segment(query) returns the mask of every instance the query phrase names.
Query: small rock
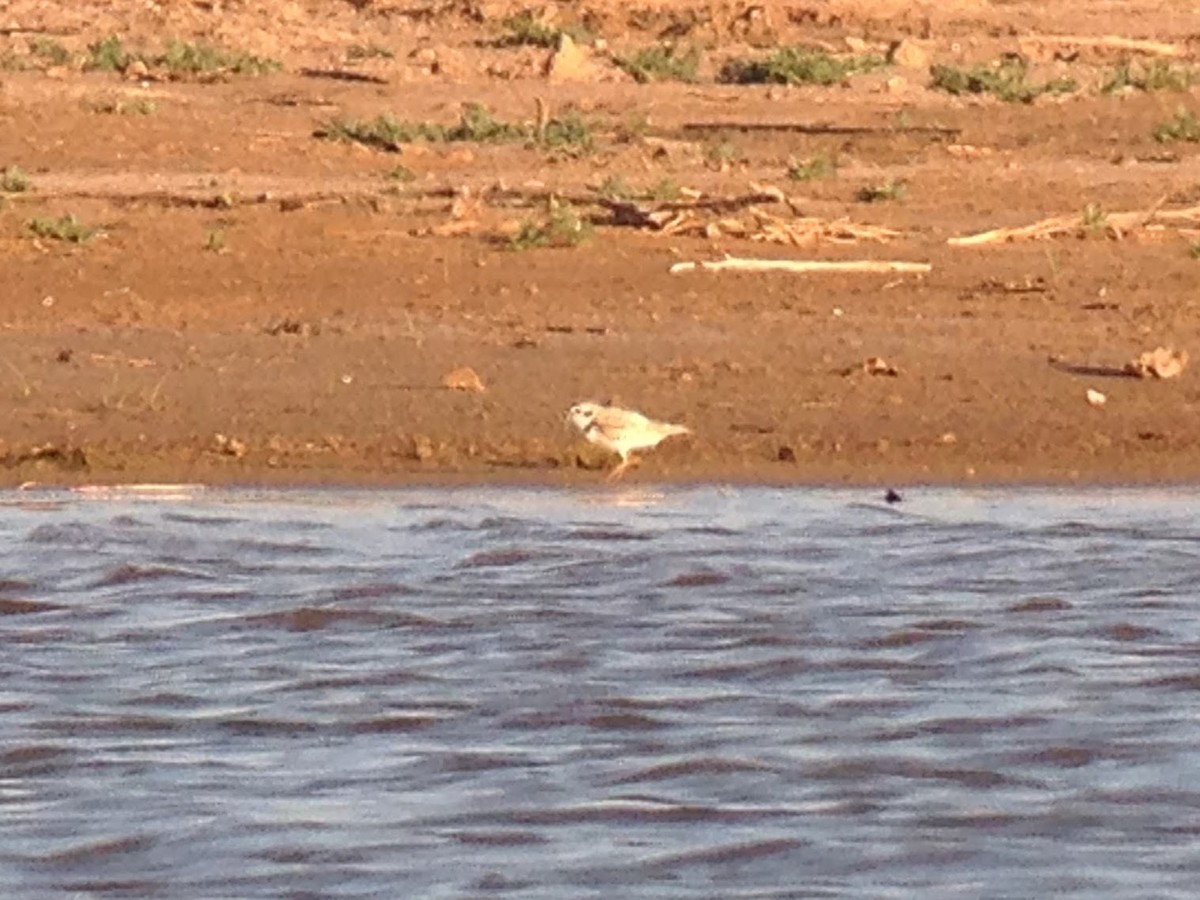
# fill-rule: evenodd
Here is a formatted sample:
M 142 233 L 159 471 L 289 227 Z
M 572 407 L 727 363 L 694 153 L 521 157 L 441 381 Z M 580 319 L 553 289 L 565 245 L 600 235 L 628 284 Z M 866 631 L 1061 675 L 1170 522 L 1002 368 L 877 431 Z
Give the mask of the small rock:
M 1094 407 L 1098 408 L 1104 406 L 1107 401 L 1107 397 L 1102 393 L 1093 389 L 1088 389 L 1086 393 L 1087 402 Z
M 424 435 L 415 435 L 412 439 L 412 443 L 411 454 L 412 458 L 420 462 L 424 462 L 432 458 L 435 454 L 435 449 L 432 440 L 428 437 Z
M 794 449 L 786 444 L 778 448 L 776 459 L 780 462 L 784 462 L 793 463 L 797 461 L 796 455 Z
M 546 66 L 546 76 L 549 81 L 558 83 L 569 82 L 588 82 L 597 80 L 599 76 L 598 66 L 587 49 L 579 46 L 567 34 L 561 34 L 558 47 L 548 60 Z
M 1178 351 L 1160 346 L 1154 350 L 1143 353 L 1136 359 L 1126 364 L 1124 371 L 1129 374 L 1144 378 L 1153 377 L 1160 379 L 1167 379 L 1177 377 L 1182 373 L 1188 363 L 1188 354 L 1184 351 Z
M 939 437 L 939 442 L 944 445 L 952 445 L 956 444 L 958 440 L 956 434 L 953 432 L 945 432 Z
M 899 374 L 899 370 L 893 366 L 889 365 L 886 361 L 879 357 L 869 357 L 862 364 L 863 371 L 870 375 L 876 376 L 897 377 Z
M 893 44 L 888 55 L 888 61 L 901 68 L 923 70 L 928 69 L 931 59 L 929 52 L 911 40 L 904 39 Z
M 885 83 L 886 90 L 890 94 L 903 94 L 908 90 L 909 84 L 907 79 L 902 76 L 896 75 L 888 78 Z
M 888 488 L 884 496 L 884 500 L 889 504 L 896 504 L 902 502 L 903 498 L 896 490 Z
M 235 437 L 230 437 L 219 433 L 214 436 L 214 441 L 217 452 L 223 455 L 233 456 L 234 458 L 241 459 L 247 454 L 248 450 L 247 444 L 243 441 Z
M 471 367 L 459 367 L 446 374 L 442 380 L 443 386 L 449 389 L 479 393 L 484 392 L 486 388 L 479 375 Z
M 126 79 L 135 81 L 149 78 L 150 73 L 148 67 L 144 61 L 140 59 L 133 59 L 126 67 L 123 73 Z

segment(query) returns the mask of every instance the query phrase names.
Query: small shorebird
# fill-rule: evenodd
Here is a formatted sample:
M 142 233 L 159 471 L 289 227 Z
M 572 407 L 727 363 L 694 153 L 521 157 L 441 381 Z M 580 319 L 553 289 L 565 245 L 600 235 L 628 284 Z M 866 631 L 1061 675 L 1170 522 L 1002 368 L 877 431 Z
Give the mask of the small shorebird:
M 610 480 L 619 477 L 631 463 L 630 454 L 634 451 L 653 448 L 666 438 L 675 435 L 692 434 L 691 430 L 684 426 L 653 420 L 636 411 L 590 402 L 580 402 L 571 407 L 567 414 L 567 420 L 578 429 L 588 441 L 616 453 L 622 462 L 607 476 Z

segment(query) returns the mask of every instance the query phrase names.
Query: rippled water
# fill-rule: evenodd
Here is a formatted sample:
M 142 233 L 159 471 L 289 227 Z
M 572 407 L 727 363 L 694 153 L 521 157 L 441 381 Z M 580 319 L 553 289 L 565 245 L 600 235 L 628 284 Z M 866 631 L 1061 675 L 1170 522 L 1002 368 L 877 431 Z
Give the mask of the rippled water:
M 167 897 L 1193 897 L 1200 866 L 1200 618 L 1197 604 L 1198 494 L 916 491 L 892 508 L 868 492 L 695 489 L 648 492 L 467 491 L 267 493 L 206 492 L 180 497 L 0 494 L 0 897 Z

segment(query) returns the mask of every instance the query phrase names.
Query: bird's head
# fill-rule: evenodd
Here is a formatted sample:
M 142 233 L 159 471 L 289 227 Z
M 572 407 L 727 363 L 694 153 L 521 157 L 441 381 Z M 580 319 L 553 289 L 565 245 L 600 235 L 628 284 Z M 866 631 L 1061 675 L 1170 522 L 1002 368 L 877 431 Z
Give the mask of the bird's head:
M 566 421 L 581 431 L 586 431 L 594 420 L 600 407 L 597 403 L 587 402 L 581 402 L 572 406 L 567 412 Z

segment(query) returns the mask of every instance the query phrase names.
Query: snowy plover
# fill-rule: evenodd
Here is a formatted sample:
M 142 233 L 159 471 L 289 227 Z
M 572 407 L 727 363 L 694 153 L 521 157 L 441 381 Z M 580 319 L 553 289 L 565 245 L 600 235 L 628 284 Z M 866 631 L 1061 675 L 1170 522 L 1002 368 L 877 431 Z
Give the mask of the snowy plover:
M 610 479 L 619 477 L 631 462 L 630 454 L 634 451 L 653 448 L 668 436 L 692 434 L 688 427 L 652 420 L 635 411 L 589 402 L 580 402 L 571 407 L 567 414 L 567 420 L 579 430 L 588 441 L 618 454 L 622 462 L 608 475 Z

